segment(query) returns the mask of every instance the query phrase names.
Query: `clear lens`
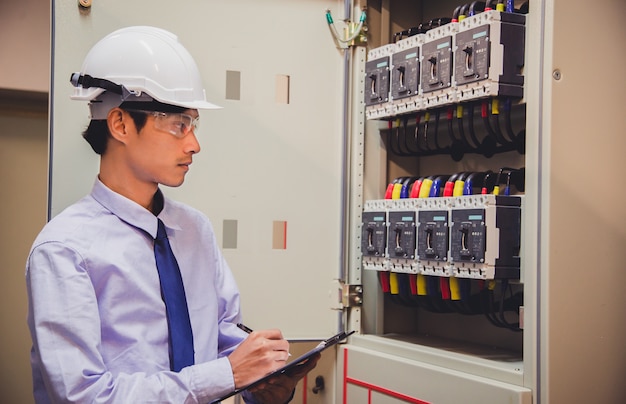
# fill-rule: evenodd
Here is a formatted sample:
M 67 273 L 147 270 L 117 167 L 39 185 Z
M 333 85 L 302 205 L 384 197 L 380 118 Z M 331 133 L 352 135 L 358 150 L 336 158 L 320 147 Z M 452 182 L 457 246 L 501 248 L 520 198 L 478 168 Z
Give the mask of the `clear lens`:
M 199 117 L 195 118 L 189 115 L 181 113 L 176 113 L 154 112 L 152 116 L 155 116 L 155 128 L 168 132 L 177 137 L 184 137 L 191 131 L 196 131 L 199 123 Z
M 157 111 L 148 111 L 136 110 L 136 112 L 144 113 L 155 117 L 155 128 L 169 133 L 179 138 L 185 137 L 188 133 L 192 131 L 196 132 L 199 126 L 199 116 L 194 118 L 193 116 L 181 113 L 169 113 Z

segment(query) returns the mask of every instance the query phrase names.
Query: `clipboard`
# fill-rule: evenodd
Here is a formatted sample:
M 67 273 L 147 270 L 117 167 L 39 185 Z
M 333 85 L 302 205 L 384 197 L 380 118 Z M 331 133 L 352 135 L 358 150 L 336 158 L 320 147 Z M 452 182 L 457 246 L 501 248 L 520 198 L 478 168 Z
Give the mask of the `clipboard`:
M 275 376 L 286 373 L 290 370 L 296 368 L 304 362 L 316 354 L 321 352 L 330 347 L 344 340 L 356 331 L 350 331 L 348 332 L 341 332 L 327 339 L 322 341 L 315 347 L 309 351 L 291 361 L 282 367 L 271 373 L 243 387 L 237 389 L 211 402 L 211 404 L 216 404 L 232 396 L 240 393 L 248 389 L 258 385 Z

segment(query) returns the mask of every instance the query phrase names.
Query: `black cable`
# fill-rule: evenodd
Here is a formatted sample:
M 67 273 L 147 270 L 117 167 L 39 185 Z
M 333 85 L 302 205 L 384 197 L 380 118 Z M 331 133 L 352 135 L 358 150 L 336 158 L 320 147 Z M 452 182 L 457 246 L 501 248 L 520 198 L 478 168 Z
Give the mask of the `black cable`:
M 444 151 L 445 149 L 440 145 L 439 140 L 439 126 L 440 114 L 440 110 L 437 110 L 435 114 L 435 128 L 434 133 L 435 145 L 436 149 L 440 151 Z
M 393 127 L 390 120 L 390 126 L 389 124 L 388 131 L 387 142 L 389 149 L 391 149 L 392 154 L 399 156 L 406 157 L 412 155 L 403 152 L 398 149 L 394 148 L 394 144 Z M 395 141 L 399 146 L 399 141 Z
M 431 151 L 430 145 L 428 143 L 428 135 L 430 123 L 430 115 L 428 112 L 427 114 L 424 121 L 424 138 L 425 150 L 427 151 Z
M 516 150 L 521 154 L 525 154 L 526 139 L 525 136 L 525 130 L 523 129 L 515 135 L 515 133 L 512 127 L 512 116 L 511 118 L 512 110 L 512 101 L 509 97 L 505 101 L 505 120 L 506 130 L 508 135 L 513 141 Z
M 461 7 L 463 6 L 459 5 L 454 9 L 452 19 L 454 21 L 458 21 L 460 13 Z
M 504 314 L 505 310 L 505 303 L 506 291 L 508 290 L 511 296 L 511 300 L 513 300 L 513 296 L 510 284 L 509 285 L 508 280 L 504 279 L 501 284 L 501 302 L 499 310 L 499 320 L 504 326 L 504 327 L 516 332 L 523 331 L 523 330 L 519 328 L 519 322 L 515 323 L 509 323 L 506 319 Z
M 413 138 L 416 145 L 418 149 L 419 153 L 423 153 L 426 149 L 422 149 L 420 145 L 419 128 L 421 119 L 421 115 L 418 111 L 416 115 L 415 129 Z
M 494 305 L 494 295 L 493 297 L 494 292 L 487 287 L 483 290 L 484 304 L 484 314 L 489 321 L 491 323 L 495 326 L 500 328 L 504 328 L 504 326 L 497 317 L 495 313 L 496 311 Z
M 457 120 L 457 125 L 459 133 L 459 135 L 463 142 L 466 146 L 469 152 L 470 151 L 476 151 L 478 148 L 477 143 L 471 144 L 470 143 L 465 132 L 464 127 L 464 113 L 465 115 L 464 109 L 460 110 L 462 111 L 460 115 L 458 113 L 456 114 Z M 464 107 L 460 106 L 456 108 L 460 108 Z
M 475 146 L 474 149 L 479 152 L 481 145 L 481 144 L 477 138 L 475 133 L 474 126 L 474 104 L 470 102 L 469 106 L 468 115 L 468 129 L 470 138 L 472 142 Z
M 419 145 L 416 145 L 418 149 L 414 150 L 409 146 L 408 141 L 409 136 L 408 136 L 407 132 L 408 120 L 410 119 L 406 115 L 403 119 L 403 124 L 404 144 L 405 148 L 408 152 L 409 153 L 414 156 L 420 154 Z
M 467 15 L 469 4 L 463 4 L 460 9 L 459 14 L 459 19 L 461 15 L 467 17 Z
M 495 9 L 495 5 L 494 7 L 493 3 L 498 3 L 492 0 L 487 0 L 485 4 L 485 9 L 489 8 L 490 9 L 494 10 Z
M 482 115 L 484 124 L 488 134 L 499 144 L 503 145 L 507 143 L 505 140 L 500 138 L 498 133 L 496 133 L 491 125 L 490 121 L 490 117 L 491 113 L 490 112 L 491 108 L 490 107 L 491 103 L 487 101 L 483 101 L 483 107 Z
M 512 128 L 511 107 L 511 99 L 506 97 L 505 102 L 505 126 L 507 135 L 511 142 L 515 142 L 517 140 L 517 136 L 514 132 Z
M 485 7 L 485 2 L 479 1 L 474 1 L 470 4 L 469 8 L 468 15 L 471 16 L 484 11 Z

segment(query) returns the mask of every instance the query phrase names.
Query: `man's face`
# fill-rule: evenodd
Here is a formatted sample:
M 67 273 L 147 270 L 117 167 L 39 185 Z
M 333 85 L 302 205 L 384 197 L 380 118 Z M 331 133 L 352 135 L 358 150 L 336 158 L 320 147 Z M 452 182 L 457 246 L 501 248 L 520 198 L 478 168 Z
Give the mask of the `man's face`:
M 173 187 L 179 186 L 183 183 L 185 175 L 189 170 L 193 155 L 200 151 L 200 146 L 193 128 L 186 128 L 185 124 L 198 117 L 198 110 L 187 110 L 182 114 L 167 114 L 161 113 L 147 114 L 146 124 L 138 133 L 134 127 L 128 145 L 128 161 L 129 167 L 135 178 L 141 182 L 160 184 Z

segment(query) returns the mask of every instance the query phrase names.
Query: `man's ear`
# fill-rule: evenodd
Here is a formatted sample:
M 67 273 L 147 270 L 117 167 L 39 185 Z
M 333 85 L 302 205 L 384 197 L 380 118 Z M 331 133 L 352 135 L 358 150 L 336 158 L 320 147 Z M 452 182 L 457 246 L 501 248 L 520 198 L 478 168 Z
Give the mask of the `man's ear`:
M 133 128 L 129 121 L 133 121 L 128 114 L 120 108 L 117 107 L 110 110 L 107 116 L 107 123 L 109 131 L 112 137 L 122 143 L 126 143 L 129 134 L 129 130 L 132 130 Z

